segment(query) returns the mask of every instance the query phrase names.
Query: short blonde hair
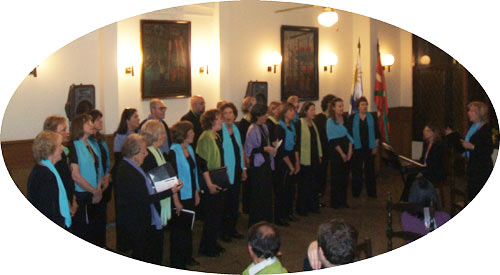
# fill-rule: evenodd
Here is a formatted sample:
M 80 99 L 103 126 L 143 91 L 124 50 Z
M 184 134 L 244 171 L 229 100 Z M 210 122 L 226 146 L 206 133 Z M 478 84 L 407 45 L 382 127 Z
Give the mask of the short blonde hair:
M 282 103 L 277 101 L 274 101 L 269 104 L 267 114 L 271 116 L 273 115 L 272 113 L 275 109 L 280 107 Z
M 241 109 L 243 113 L 244 114 L 245 114 L 249 113 L 251 109 L 256 102 L 256 98 L 254 97 L 248 97 L 250 96 L 243 98 Z
M 477 111 L 475 111 L 478 116 L 479 116 L 480 120 L 485 122 L 489 122 L 489 110 L 488 105 L 483 102 L 479 101 L 473 101 L 468 104 L 468 108 L 475 107 Z
M 48 130 L 43 130 L 35 137 L 32 148 L 34 158 L 35 158 L 36 162 L 40 162 L 40 161 L 48 159 L 56 150 L 58 138 L 62 139 L 62 135 L 54 131 Z
M 45 119 L 43 127 L 43 130 L 47 130 L 57 132 L 57 130 L 58 126 L 64 124 L 62 123 L 66 123 L 66 118 L 65 118 L 61 116 L 57 116 L 53 115 L 54 116 L 50 116 Z
M 298 96 L 294 95 L 290 96 L 289 96 L 287 100 L 287 102 L 294 104 L 299 102 L 299 100 Z
M 127 158 L 130 158 L 138 154 L 141 150 L 142 144 L 146 144 L 146 141 L 144 137 L 138 134 L 135 133 L 128 135 L 124 142 L 122 146 L 122 155 Z
M 166 131 L 164 126 L 160 121 L 156 120 L 149 120 L 141 127 L 140 131 L 140 135 L 141 135 L 145 138 L 146 144 L 147 146 L 151 146 L 152 144 L 158 140 L 161 134 L 166 134 Z

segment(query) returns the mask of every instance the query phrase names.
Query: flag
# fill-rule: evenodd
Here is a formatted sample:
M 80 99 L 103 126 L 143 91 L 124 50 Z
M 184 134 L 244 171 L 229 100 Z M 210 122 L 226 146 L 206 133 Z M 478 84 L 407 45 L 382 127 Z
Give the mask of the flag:
M 384 69 L 381 64 L 381 60 L 379 46 L 377 42 L 377 51 L 378 56 L 376 72 L 375 93 L 375 102 L 377 106 L 378 123 L 379 131 L 382 137 L 383 142 L 390 143 L 389 135 L 390 129 L 388 117 L 388 110 L 387 99 L 386 86 L 384 74 Z
M 360 43 L 358 39 L 358 55 L 357 62 L 354 74 L 353 89 L 353 93 L 351 98 L 351 102 L 350 114 L 357 112 L 357 108 L 356 103 L 357 99 L 358 99 L 363 96 L 362 79 L 361 63 L 360 48 Z

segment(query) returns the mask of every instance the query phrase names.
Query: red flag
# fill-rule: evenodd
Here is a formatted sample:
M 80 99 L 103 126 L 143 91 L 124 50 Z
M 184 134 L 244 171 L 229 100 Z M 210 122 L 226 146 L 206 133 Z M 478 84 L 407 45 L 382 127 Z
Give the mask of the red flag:
M 388 110 L 386 86 L 384 74 L 384 69 L 381 64 L 381 60 L 378 42 L 377 44 L 378 58 L 376 72 L 375 95 L 375 102 L 377 106 L 378 121 L 379 131 L 382 137 L 382 141 L 390 143 L 389 135 L 390 129 L 389 127 Z

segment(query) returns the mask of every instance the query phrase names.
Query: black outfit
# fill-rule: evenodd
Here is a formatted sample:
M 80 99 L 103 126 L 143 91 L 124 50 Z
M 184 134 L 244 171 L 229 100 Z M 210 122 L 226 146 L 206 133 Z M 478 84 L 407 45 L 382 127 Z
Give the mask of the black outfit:
M 247 173 L 247 178 L 246 180 L 241 182 L 242 190 L 242 212 L 248 214 L 249 212 L 250 204 L 251 188 L 250 179 L 251 173 Z M 251 124 L 247 119 L 242 118 L 237 124 L 239 130 L 242 143 L 242 145 L 244 145 L 246 140 L 246 136 L 249 128 Z
M 493 163 L 491 157 L 493 151 L 492 132 L 490 124 L 486 123 L 471 136 L 469 142 L 475 146 L 474 150 L 467 150 L 470 154 L 467 165 L 467 192 L 469 201 L 475 198 L 488 179 L 493 169 Z M 454 146 L 458 152 L 463 152 L 467 151 L 461 146 L 459 135 L 454 133 L 447 136 L 449 143 Z
M 156 210 L 161 214 L 161 209 L 159 201 L 172 195 L 172 190 L 167 190 L 163 192 L 150 195 L 146 184 L 152 184 L 145 181 L 144 176 L 126 161 L 122 160 L 118 165 L 116 187 L 115 191 L 117 204 L 117 209 L 116 226 L 121 228 L 128 238 L 129 245 L 132 249 L 132 258 L 155 264 L 161 264 L 163 243 L 163 232 L 151 225 L 152 220 L 151 203 L 153 203 Z
M 317 137 L 314 127 L 312 125 L 308 127 L 310 135 L 310 153 L 311 165 L 302 165 L 298 175 L 298 192 L 296 210 L 299 215 L 306 216 L 308 212 L 317 212 L 319 207 L 319 179 L 318 179 L 320 159 L 319 155 Z M 296 133 L 296 150 L 300 152 L 301 144 L 301 131 L 302 126 L 301 119 L 295 123 Z
M 241 156 L 239 148 L 234 133 L 230 136 L 234 153 L 235 165 L 234 182 L 226 192 L 224 192 L 224 202 L 223 213 L 222 230 L 221 235 L 225 238 L 229 238 L 230 236 L 238 234 L 236 228 L 237 220 L 239 216 L 239 196 L 241 187 L 241 177 L 243 171 L 241 167 Z M 220 131 L 218 136 L 222 137 L 221 144 L 224 140 L 223 139 L 222 131 Z
M 217 242 L 222 226 L 222 222 L 225 193 L 227 191 L 220 191 L 214 194 L 210 194 L 208 190 L 204 190 L 203 199 L 204 203 L 203 207 L 204 215 L 204 220 L 199 250 L 200 253 L 210 256 L 217 256 L 221 251 L 221 247 Z M 209 171 L 207 165 L 207 161 L 201 157 L 197 155 L 197 164 L 202 173 Z M 224 154 L 222 146 L 221 138 L 216 138 L 216 143 L 220 153 L 221 163 L 222 168 L 224 165 Z M 201 176 L 202 182 L 203 180 L 203 176 Z
M 191 226 L 192 220 L 191 216 L 181 213 L 178 217 L 172 206 L 172 213 L 170 243 L 170 266 L 174 268 L 186 269 L 186 265 L 191 262 L 193 252 L 192 241 L 192 235 Z M 195 211 L 195 197 L 196 187 L 195 174 L 193 171 L 195 167 L 195 164 L 191 157 L 186 157 L 190 167 L 192 197 L 189 199 L 182 199 L 179 192 L 179 198 L 183 207 L 183 209 Z M 170 150 L 166 160 L 172 165 L 174 170 L 178 172 L 176 156 L 175 151 Z
M 269 131 L 269 139 L 271 143 L 276 141 L 276 127 L 280 126 L 279 125 L 274 123 L 271 119 L 268 118 L 265 123 Z
M 286 133 L 282 126 L 276 127 L 276 138 L 283 141 L 282 145 L 279 147 L 275 158 L 276 162 L 275 202 L 274 205 L 275 213 L 275 222 L 285 221 L 289 219 L 290 215 L 293 215 L 293 207 L 296 191 L 296 175 L 290 175 L 290 171 L 288 166 L 283 159 L 287 156 L 294 167 L 295 167 L 296 160 L 295 155 L 297 142 L 294 148 L 290 152 L 285 149 Z
M 346 135 L 343 137 L 329 140 L 329 147 L 331 159 L 331 169 L 332 177 L 331 175 L 330 202 L 330 207 L 337 209 L 338 208 L 348 207 L 347 202 L 347 189 L 349 181 L 350 161 L 344 162 L 341 156 L 335 148 L 336 146 L 340 146 L 343 152 L 347 155 L 349 148 L 350 142 Z M 344 117 L 344 123 L 348 122 L 347 121 L 347 117 Z
M 75 189 L 74 182 L 71 175 L 71 171 L 69 167 L 69 162 L 68 158 L 64 152 L 61 155 L 61 160 L 59 161 L 54 165 L 60 176 L 66 191 L 67 197 L 70 204 L 71 205 L 73 201 L 74 189 Z
M 94 206 L 88 209 L 94 213 L 89 214 L 95 217 L 95 224 L 96 234 L 95 238 L 96 240 L 96 244 L 101 247 L 106 247 L 106 241 L 107 243 L 106 234 L 107 212 L 107 203 L 111 200 L 112 186 L 113 185 L 109 184 L 107 189 L 103 192 L 101 201 Z M 101 160 L 103 171 L 109 171 L 109 167 L 107 167 L 107 155 L 104 147 L 101 142 L 106 142 L 103 140 L 98 138 L 97 142 L 101 155 Z
M 199 137 L 203 131 L 200 121 L 200 119 L 201 115 L 198 115 L 194 113 L 194 112 L 190 110 L 188 113 L 181 117 L 181 121 L 188 121 L 192 123 L 193 124 L 195 136 L 192 144 L 191 145 L 195 150 L 197 143 Z
M 361 144 L 361 148 L 355 149 L 353 143 L 353 153 L 351 161 L 352 177 L 352 195 L 356 198 L 360 196 L 363 186 L 363 174 L 368 197 L 377 198 L 376 186 L 375 165 L 374 166 L 375 159 L 375 155 L 372 154 L 372 149 L 369 148 L 369 130 L 367 118 L 363 119 L 359 118 L 359 131 Z M 371 114 L 373 119 L 374 132 L 375 141 L 381 137 L 377 126 L 378 124 L 376 115 Z M 352 114 L 349 118 L 347 125 L 348 132 L 354 139 L 353 130 L 353 122 L 355 114 Z M 368 112 L 366 116 L 370 115 Z
M 254 224 L 262 221 L 273 222 L 273 216 L 272 210 L 273 204 L 273 187 L 271 183 L 272 182 L 271 157 L 268 153 L 264 151 L 264 146 L 270 146 L 271 143 L 268 137 L 269 133 L 262 127 L 256 124 L 255 127 L 259 127 L 259 131 L 261 135 L 261 146 L 253 149 L 250 156 L 249 155 L 250 161 L 249 174 L 251 175 L 250 180 L 247 180 L 251 186 L 252 193 L 250 193 L 249 212 L 249 220 L 248 227 L 250 227 Z M 254 156 L 259 153 L 262 154 L 264 158 L 264 162 L 258 167 L 254 167 Z
M 327 179 L 327 175 L 329 159 L 328 152 L 329 152 L 328 145 L 328 141 L 326 131 L 326 126 L 327 118 L 325 114 L 321 113 L 317 115 L 313 120 L 318 130 L 321 144 L 322 146 L 323 156 L 321 164 L 319 166 L 317 179 L 318 181 L 318 191 L 321 195 L 325 193 Z
M 48 218 L 61 227 L 66 228 L 64 217 L 60 214 L 59 199 L 59 189 L 55 175 L 45 166 L 38 164 L 36 164 L 30 174 L 28 180 L 27 198 L 38 210 Z
M 75 194 L 77 202 L 79 206 L 72 219 L 72 232 L 77 236 L 99 247 L 104 247 L 102 243 L 102 233 L 103 229 L 100 214 L 101 213 L 98 204 L 93 204 L 92 199 L 93 195 L 88 192 L 79 192 L 75 190 L 74 194 Z M 69 149 L 69 154 L 68 156 L 70 164 L 78 164 L 78 157 L 73 142 L 70 142 L 68 147 Z M 94 159 L 94 167 L 97 172 L 99 168 L 99 165 L 97 155 L 89 145 L 87 148 L 95 158 Z M 104 231 L 105 229 L 105 223 L 104 225 Z

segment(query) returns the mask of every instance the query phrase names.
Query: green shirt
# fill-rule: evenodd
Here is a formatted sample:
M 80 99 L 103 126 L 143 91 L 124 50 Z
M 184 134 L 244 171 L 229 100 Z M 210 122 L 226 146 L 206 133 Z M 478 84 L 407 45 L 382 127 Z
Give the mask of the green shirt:
M 281 265 L 280 261 L 276 259 L 277 260 L 273 263 L 265 267 L 256 273 L 257 274 L 277 274 L 288 273 L 288 271 Z M 249 270 L 256 264 L 252 263 L 242 272 L 242 275 L 250 275 Z

